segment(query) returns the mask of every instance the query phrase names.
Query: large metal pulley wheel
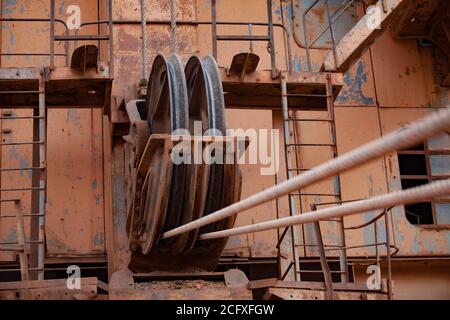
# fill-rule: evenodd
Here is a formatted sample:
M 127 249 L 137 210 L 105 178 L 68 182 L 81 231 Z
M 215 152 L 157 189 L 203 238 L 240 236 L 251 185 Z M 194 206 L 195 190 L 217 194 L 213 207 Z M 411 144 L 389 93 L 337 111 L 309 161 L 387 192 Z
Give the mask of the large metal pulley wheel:
M 205 134 L 215 136 L 226 136 L 225 108 L 223 91 L 219 70 L 215 61 L 211 56 L 201 59 L 197 56 L 190 57 L 184 69 L 179 57 L 175 55 L 167 59 L 161 54 L 155 58 L 148 84 L 147 98 L 141 105 L 145 108 L 126 108 L 133 119 L 129 134 L 126 138 L 129 163 L 127 203 L 128 212 L 127 229 L 130 239 L 131 250 L 152 265 L 167 258 L 178 266 L 188 261 L 195 266 L 196 259 L 211 256 L 216 260 L 227 240 L 197 241 L 199 232 L 218 231 L 235 223 L 232 218 L 165 240 L 158 239 L 162 233 L 190 222 L 224 207 L 238 200 L 240 193 L 240 173 L 236 164 L 218 164 L 208 165 L 203 162 L 199 164 L 190 163 L 174 164 L 169 157 L 173 144 L 163 139 L 157 139 L 159 135 L 184 134 Z M 147 127 L 151 136 L 141 129 L 143 122 Z M 202 132 L 195 132 L 195 128 L 200 128 Z M 151 259 L 157 255 L 159 259 Z M 142 139 L 147 140 L 143 145 Z

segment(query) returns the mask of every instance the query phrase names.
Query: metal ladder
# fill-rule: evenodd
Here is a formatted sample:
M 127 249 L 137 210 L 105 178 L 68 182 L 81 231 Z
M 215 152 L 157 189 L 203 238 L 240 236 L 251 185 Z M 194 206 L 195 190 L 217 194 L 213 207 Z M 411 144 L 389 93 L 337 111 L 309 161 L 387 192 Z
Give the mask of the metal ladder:
M 325 84 L 326 90 L 326 94 L 309 94 L 289 93 L 286 78 L 282 75 L 280 80 L 281 87 L 283 119 L 284 145 L 287 178 L 289 179 L 308 170 L 307 168 L 302 168 L 298 156 L 299 148 L 316 147 L 330 148 L 331 158 L 337 157 L 336 130 L 334 108 L 334 98 L 332 82 L 330 73 Z M 300 273 L 311 271 L 309 270 L 300 271 L 300 259 L 301 259 L 298 248 L 303 247 L 305 257 L 307 247 L 318 247 L 319 253 L 325 252 L 319 225 L 314 226 L 316 231 L 316 240 L 317 244 L 309 244 L 305 243 L 303 224 L 302 226 L 294 226 L 285 228 L 279 236 L 278 245 L 279 251 L 283 241 L 286 241 L 286 236 L 289 232 L 291 240 L 292 255 L 281 257 L 290 261 L 281 265 L 288 266 L 281 272 L 281 280 L 285 278 L 293 271 L 295 281 L 301 281 Z M 325 97 L 327 102 L 327 119 L 298 118 L 296 111 L 289 111 L 289 97 Z M 297 124 L 302 122 L 324 122 L 328 123 L 330 134 L 330 143 L 301 143 L 297 134 Z M 302 208 L 302 197 L 308 196 L 329 197 L 333 197 L 335 201 L 327 203 L 327 205 L 335 204 L 338 205 L 342 203 L 339 176 L 333 176 L 333 194 L 321 193 L 304 193 L 300 190 L 296 193 L 289 194 L 289 208 L 291 216 L 298 214 L 297 210 L 296 199 L 298 200 L 300 213 L 308 211 Z M 341 282 L 348 282 L 348 265 L 347 260 L 343 218 L 328 220 L 338 223 L 338 244 L 335 246 L 339 252 L 339 271 L 330 271 L 333 273 L 340 273 Z M 321 258 L 323 275 L 327 280 L 327 270 L 324 270 L 324 265 Z M 312 203 L 310 208 L 315 209 L 316 205 L 323 205 L 326 203 Z M 300 233 L 303 237 L 301 242 L 299 238 Z M 295 158 L 295 167 L 292 163 Z M 301 227 L 301 233 L 298 231 Z
M 16 96 L 22 94 L 34 94 L 38 95 L 38 106 L 33 109 L 33 116 L 15 116 L 15 112 L 3 110 L 0 120 L 15 121 L 32 120 L 33 124 L 33 136 L 32 141 L 9 141 L 0 143 L 0 153 L 5 148 L 17 146 L 32 146 L 32 167 L 3 168 L 0 162 L 0 182 L 2 173 L 13 172 L 22 172 L 27 171 L 32 173 L 31 187 L 27 186 L 0 189 L 0 199 L 1 203 L 14 202 L 21 201 L 16 199 L 4 199 L 3 194 L 13 192 L 21 192 L 26 191 L 31 192 L 31 213 L 23 213 L 21 207 L 16 209 L 21 212 L 20 217 L 15 214 L 4 214 L 0 212 L 0 219 L 7 219 L 18 218 L 18 224 L 22 218 L 30 218 L 30 235 L 28 240 L 23 239 L 23 244 L 19 234 L 19 246 L 24 245 L 24 250 L 27 244 L 30 248 L 29 271 L 31 279 L 36 279 L 40 280 L 44 279 L 45 254 L 45 221 L 46 191 L 47 187 L 46 176 L 46 145 L 47 123 L 47 113 L 45 101 L 45 71 L 41 70 L 37 79 L 38 86 L 38 90 L 28 91 L 1 91 L 0 95 L 7 95 L 12 94 Z M 1 246 L 15 245 L 17 243 L 9 243 L 1 242 Z M 23 275 L 23 264 L 21 261 L 21 269 Z
M 20 266 L 21 280 L 29 280 L 29 275 L 27 249 L 25 242 L 25 234 L 23 208 L 20 199 L 11 199 L 7 202 L 13 202 L 15 206 L 16 213 L 13 215 L 5 216 L 1 216 L 1 218 L 16 218 L 16 224 L 17 242 L 15 245 L 9 244 L 4 244 L 0 245 L 0 251 L 9 252 L 13 252 L 18 253 Z

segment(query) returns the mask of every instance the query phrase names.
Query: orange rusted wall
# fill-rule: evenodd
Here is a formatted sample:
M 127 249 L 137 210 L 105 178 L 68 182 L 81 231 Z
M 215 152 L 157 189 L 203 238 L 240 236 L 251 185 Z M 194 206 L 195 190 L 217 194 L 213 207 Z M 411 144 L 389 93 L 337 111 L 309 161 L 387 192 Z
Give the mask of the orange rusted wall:
M 46 232 L 46 248 L 49 257 L 89 256 L 101 256 L 105 254 L 104 213 L 102 111 L 90 109 L 48 110 L 48 145 L 47 150 L 48 180 Z M 3 22 L 1 53 L 49 53 L 49 23 Z M 3 1 L 2 12 L 4 18 L 49 18 L 49 1 L 17 0 L 19 1 Z M 2 168 L 31 167 L 31 147 L 23 146 L 9 147 L 3 146 L 2 151 Z M 32 120 L 3 120 L 0 127 L 11 129 L 11 133 L 2 135 L 2 141 L 30 141 L 32 137 Z M 97 21 L 97 2 L 85 0 L 57 0 L 56 5 L 56 18 L 66 19 L 65 11 L 68 5 L 74 4 L 81 5 L 83 21 Z M 48 57 L 3 57 L 1 67 L 41 67 L 50 63 Z M 11 173 L 2 172 L 2 188 L 31 186 L 31 173 L 24 171 Z M 16 236 L 13 221 L 0 221 L 0 241 L 16 241 Z M 2 193 L 2 198 L 21 197 L 25 213 L 30 213 L 30 192 L 16 193 Z M 12 204 L 1 204 L 1 214 L 14 213 Z M 92 34 L 97 31 L 95 26 L 83 29 L 83 33 Z M 64 43 L 56 43 L 56 52 L 60 53 L 64 52 Z M 15 115 L 32 115 L 31 111 L 14 110 Z M 56 66 L 64 65 L 64 58 L 56 57 Z M 0 261 L 12 259 L 0 253 Z M 61 34 L 64 30 L 58 26 L 56 34 Z M 69 51 L 73 50 L 72 43 Z
M 448 105 L 448 90 L 439 87 L 433 67 L 434 62 L 432 48 L 422 48 L 414 41 L 397 41 L 386 31 L 345 76 L 345 85 L 336 103 L 336 115 L 338 150 L 342 153 L 389 132 L 437 108 Z M 110 201 L 104 204 L 104 174 L 102 150 L 107 140 L 103 133 L 104 122 L 100 111 L 96 110 L 49 111 L 49 155 L 47 241 L 48 253 L 55 255 L 96 255 L 105 253 L 104 212 L 112 206 Z M 115 69 L 113 95 L 134 96 L 136 85 L 142 76 L 140 25 L 114 25 L 114 59 Z M 397 156 L 393 155 L 385 159 L 377 159 L 356 170 L 341 174 L 343 200 L 358 199 L 399 189 Z M 394 228 L 392 235 L 401 256 L 441 256 L 450 254 L 450 233 L 449 229 L 435 230 L 410 225 L 405 217 L 403 207 L 394 209 L 392 220 Z M 14 52 L 25 51 L 44 52 L 48 50 L 48 26 L 39 24 L 24 26 L 12 23 L 3 23 L 1 52 Z M 246 257 L 276 257 L 277 231 L 263 232 L 231 238 L 224 254 Z M 266 22 L 266 2 L 261 0 L 217 0 L 218 21 Z M 184 62 L 192 54 L 206 55 L 211 53 L 211 32 L 209 26 L 178 26 L 179 53 Z M 232 128 L 282 128 L 281 114 L 277 112 L 250 110 L 227 110 L 228 125 Z M 259 166 L 243 166 L 243 197 L 250 195 L 285 179 L 284 165 L 281 161 L 279 176 L 259 176 Z M 239 226 L 288 215 L 287 199 L 283 198 L 276 202 L 271 202 L 238 216 Z M 3 17 L 48 17 L 48 2 L 22 1 L 3 1 Z M 178 20 L 210 20 L 210 0 L 179 0 Z M 156 52 L 170 53 L 170 35 L 169 26 L 148 25 L 150 66 Z M 284 23 L 291 36 L 297 27 L 295 20 L 297 0 L 273 1 L 274 23 Z M 113 14 L 115 20 L 140 20 L 140 0 L 124 1 L 114 0 Z M 229 66 L 234 53 L 249 50 L 249 44 L 245 42 L 221 42 L 218 47 L 218 61 L 221 66 Z M 328 129 L 322 125 L 305 124 L 297 128 L 303 142 L 328 142 Z M 82 21 L 97 20 L 97 5 L 95 1 L 77 1 L 61 0 L 57 10 L 57 17 L 64 17 L 65 6 L 75 3 L 82 4 Z M 168 0 L 148 1 L 148 20 L 168 20 L 170 16 Z M 327 160 L 329 156 L 327 150 L 308 150 L 298 155 L 304 167 L 311 167 Z M 282 31 L 276 27 L 275 44 L 278 69 L 288 69 L 286 49 Z M 374 242 L 374 231 L 368 228 L 363 231 L 348 232 L 347 245 L 359 245 Z M 2 166 L 21 165 L 25 156 L 31 157 L 30 151 L 24 148 L 13 153 L 2 150 Z M 42 66 L 48 62 L 45 58 L 3 58 L 1 66 Z M 291 38 L 293 71 L 306 71 L 305 52 Z M 3 121 L 2 128 L 13 128 L 12 133 L 2 139 L 27 139 L 31 134 L 30 125 L 19 126 Z M 270 61 L 265 42 L 254 42 L 254 50 L 261 58 L 259 69 L 269 69 Z M 29 176 L 17 174 L 2 174 L 2 187 L 29 181 Z M 336 241 L 336 226 L 331 223 L 322 223 L 325 244 Z M 248 34 L 248 27 L 229 27 L 218 26 L 218 34 Z M 370 220 L 376 213 L 372 213 L 346 218 L 346 225 L 355 225 Z M 328 49 L 319 49 L 312 52 L 313 68 L 317 71 Z M 306 191 L 331 192 L 331 180 L 310 186 Z M 0 236 L 4 239 L 13 237 L 12 224 L 2 223 Z M 375 250 L 368 248 L 349 251 L 350 256 L 373 255 Z M 330 200 L 321 198 L 307 198 L 301 206 L 308 209 L 311 202 Z M 305 239 L 314 241 L 310 226 L 304 226 Z M 268 28 L 253 26 L 253 34 L 266 34 Z M 359 5 L 354 12 L 361 17 L 364 9 Z M 321 117 L 325 115 L 311 112 L 304 116 Z M 82 31 L 88 33 L 96 33 L 96 26 Z M 322 12 L 312 12 L 319 22 Z M 29 195 L 23 194 L 24 203 L 29 203 Z M 102 16 L 105 17 L 106 7 L 102 1 Z M 315 255 L 314 251 L 307 250 L 302 254 Z M 63 59 L 58 57 L 57 64 L 62 65 Z M 57 48 L 58 52 L 63 52 L 61 43 Z M 9 210 L 4 204 L 2 212 Z
M 393 287 L 393 291 L 394 299 L 399 300 L 450 300 L 450 275 L 449 271 L 450 265 L 450 260 L 415 260 L 413 261 L 394 261 L 392 265 Z M 362 283 L 366 283 L 367 279 L 373 273 L 367 273 L 367 267 L 361 266 L 356 266 L 354 275 L 357 282 Z M 383 279 L 387 272 L 385 265 L 383 263 L 381 273 Z

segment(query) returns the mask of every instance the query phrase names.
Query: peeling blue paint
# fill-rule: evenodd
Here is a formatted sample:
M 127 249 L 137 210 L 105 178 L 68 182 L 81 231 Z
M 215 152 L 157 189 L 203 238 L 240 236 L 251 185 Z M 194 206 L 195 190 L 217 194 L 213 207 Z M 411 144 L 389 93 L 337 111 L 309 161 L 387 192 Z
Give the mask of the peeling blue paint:
M 345 85 L 337 99 L 338 103 L 344 103 L 356 102 L 362 105 L 374 105 L 374 98 L 365 96 L 363 92 L 363 84 L 367 83 L 368 79 L 364 63 L 361 61 L 359 61 L 355 75 L 353 76 L 351 72 L 346 73 L 344 77 Z
M 295 55 L 293 62 L 293 67 L 295 72 L 301 72 L 302 70 L 302 62 L 300 57 L 296 56 Z
M 370 226 L 363 229 L 363 237 L 364 245 L 368 245 L 376 243 L 373 225 Z M 373 211 L 371 211 L 364 214 L 364 222 L 366 223 L 370 221 L 376 217 L 377 212 Z M 371 253 L 375 253 L 375 248 L 373 247 L 367 247 L 367 250 L 371 252 Z
M 79 117 L 76 109 L 69 109 L 67 113 L 67 120 L 70 124 L 71 123 L 78 128 L 82 127 L 81 126 L 80 117 Z
M 92 189 L 95 190 L 97 189 L 97 180 L 95 179 L 92 183 Z
M 17 230 L 14 228 L 10 230 L 8 234 L 4 240 L 4 241 L 10 243 L 15 242 L 19 241 L 18 240 Z
M 14 38 L 14 34 L 13 32 L 9 32 L 9 45 L 10 49 L 14 47 L 15 40 Z
M 20 167 L 22 170 L 20 172 L 20 176 L 23 177 L 24 177 L 25 170 L 22 169 L 31 167 L 29 162 L 28 159 L 21 157 L 20 158 Z M 28 178 L 32 179 L 32 172 L 30 170 L 26 170 Z
M 420 253 L 421 249 L 420 248 L 420 244 L 416 236 L 415 238 L 414 236 L 413 241 L 411 244 L 411 248 L 413 253 L 416 254 Z
M 6 0 L 4 1 L 3 2 L 3 7 L 2 14 L 5 15 L 13 13 L 15 9 L 16 4 L 17 6 L 17 1 L 15 0 Z
M 59 9 L 58 7 L 59 13 L 59 15 L 63 15 L 65 14 L 64 9 L 65 9 L 65 5 L 63 1 L 62 0 L 59 4 Z
M 94 245 L 98 246 L 102 246 L 104 243 L 104 236 L 102 232 L 98 232 L 94 235 L 93 240 Z
M 18 152 L 15 146 L 11 146 L 9 150 L 9 157 L 12 159 L 19 161 L 19 165 L 20 169 L 31 167 L 29 160 L 23 155 Z M 24 177 L 25 176 L 25 172 L 27 172 L 27 175 L 31 180 L 32 176 L 32 172 L 29 170 L 21 170 L 20 173 L 20 177 Z M 7 141 L 10 142 L 12 141 Z
M 102 195 L 98 194 L 96 196 L 95 194 L 96 205 L 100 205 L 103 198 Z
M 283 6 L 283 10 L 284 16 L 289 23 L 289 27 L 288 30 L 293 30 L 293 26 L 294 14 L 293 6 L 292 2 L 284 5 Z M 273 0 L 273 7 L 277 9 L 275 9 L 275 14 L 279 17 L 280 21 L 282 17 L 281 16 L 282 12 L 281 11 L 281 7 L 278 2 L 276 5 Z
M 431 253 L 438 253 L 439 251 L 439 247 L 437 242 L 436 242 L 434 238 L 432 241 L 423 241 L 424 245 L 425 245 L 425 249 Z

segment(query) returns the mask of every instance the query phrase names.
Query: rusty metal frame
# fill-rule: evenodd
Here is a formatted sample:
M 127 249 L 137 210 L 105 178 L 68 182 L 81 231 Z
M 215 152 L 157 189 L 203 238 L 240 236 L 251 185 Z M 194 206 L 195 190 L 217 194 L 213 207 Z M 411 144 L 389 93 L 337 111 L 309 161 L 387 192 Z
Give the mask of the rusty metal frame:
M 176 21 L 177 25 L 181 26 L 185 25 L 190 26 L 207 25 L 211 25 L 214 31 L 214 23 L 216 26 L 223 25 L 248 26 L 251 31 L 251 27 L 258 26 L 264 26 L 269 27 L 269 23 L 259 22 L 244 22 L 212 20 L 210 21 L 199 20 L 185 21 Z M 288 71 L 292 71 L 292 49 L 290 41 L 286 41 L 285 53 L 287 57 L 287 65 Z M 141 25 L 143 21 L 139 20 L 113 20 L 111 23 L 119 25 Z M 166 25 L 170 26 L 171 22 L 170 20 L 146 20 L 146 25 Z M 287 29 L 283 24 L 277 23 L 272 23 L 273 28 L 281 28 L 285 38 L 289 38 L 289 33 Z M 104 24 L 110 24 L 109 21 L 103 20 L 102 21 L 92 22 L 85 22 L 81 24 L 81 27 L 89 25 Z M 239 36 L 237 37 L 231 37 L 230 40 L 248 41 L 252 41 L 252 37 L 246 36 Z M 214 45 L 212 48 L 213 57 L 214 55 Z M 223 36 L 224 40 L 228 38 L 227 36 Z M 253 40 L 254 41 L 262 41 L 260 37 L 259 40 Z M 263 40 L 267 42 L 267 37 Z
M 450 178 L 450 175 L 433 175 L 431 168 L 430 157 L 434 155 L 450 155 L 450 150 L 440 149 L 435 149 L 431 150 L 428 145 L 428 141 L 424 141 L 423 145 L 424 149 L 422 150 L 398 150 L 397 153 L 398 156 L 403 155 L 423 155 L 425 159 L 426 170 L 427 174 L 425 175 L 404 175 L 400 173 L 400 180 L 427 180 L 429 184 L 434 180 L 438 180 Z M 441 203 L 446 203 L 450 202 L 450 199 L 433 199 L 430 201 L 431 205 L 432 214 L 434 225 L 438 227 L 446 225 L 441 225 L 437 224 L 438 221 L 436 213 L 436 204 Z M 423 224 L 418 223 L 419 226 L 422 226 Z
M 50 68 L 54 68 L 55 46 L 54 47 L 55 41 L 60 41 L 64 42 L 81 40 L 86 41 L 107 41 L 109 46 L 109 66 L 110 76 L 111 78 L 114 74 L 113 40 L 113 25 L 112 0 L 108 0 L 108 13 L 109 17 L 108 21 L 109 25 L 109 35 L 79 35 L 78 32 L 72 36 L 67 31 L 65 36 L 63 35 L 55 35 L 55 24 L 56 20 L 55 15 L 55 4 L 56 0 L 50 0 Z M 102 21 L 97 21 L 96 24 L 100 25 Z M 83 26 L 81 24 L 80 28 Z
M 23 22 L 27 23 L 34 22 L 38 23 L 43 22 L 50 24 L 50 53 L 0 53 L 0 57 L 3 56 L 50 56 L 50 67 L 54 69 L 55 63 L 55 57 L 60 56 L 65 57 L 65 66 L 69 66 L 69 42 L 74 41 L 75 43 L 79 40 L 88 41 L 107 41 L 109 44 L 109 63 L 110 77 L 114 76 L 114 71 L 113 67 L 114 63 L 113 58 L 113 45 L 112 0 L 108 0 L 108 8 L 109 20 L 105 21 L 100 20 L 96 22 L 81 23 L 80 29 L 84 26 L 96 24 L 100 26 L 101 24 L 105 23 L 109 24 L 109 35 L 78 35 L 78 29 L 74 36 L 70 36 L 68 27 L 65 21 L 55 18 L 55 0 L 50 0 L 50 16 L 48 19 L 40 18 L 0 18 L 0 22 Z M 60 41 L 65 42 L 65 53 L 55 53 L 55 41 Z M 65 29 L 65 35 L 56 35 L 55 33 L 56 23 L 62 24 Z
M 0 23 L 7 22 L 23 22 L 28 23 L 32 22 L 37 23 L 51 23 L 51 19 L 35 18 L 0 18 Z M 2 55 L 3 56 L 47 56 L 51 57 L 51 52 L 47 53 L 30 53 L 24 52 L 26 53 L 0 53 L 0 59 Z M 65 62 L 67 67 L 69 64 L 69 47 L 67 42 L 65 45 L 65 53 L 54 53 L 54 56 L 60 56 L 65 57 Z M 67 34 L 70 33 L 66 22 L 60 19 L 55 19 L 54 22 L 59 23 L 64 27 Z
M 350 6 L 357 1 L 353 0 L 343 1 L 339 8 L 332 14 L 330 10 L 329 4 L 329 0 L 325 0 L 325 10 L 327 17 L 327 27 L 315 38 L 309 43 L 308 36 L 308 29 L 306 21 L 307 16 L 321 0 L 317 0 L 307 9 L 306 9 L 302 16 L 302 20 L 304 37 L 304 43 L 303 47 L 294 34 L 294 39 L 298 45 L 306 50 L 307 62 L 308 67 L 308 71 L 312 71 L 311 49 L 317 49 L 314 45 L 328 30 L 331 35 L 332 45 L 331 50 L 332 48 L 334 56 L 336 67 L 337 65 L 336 44 L 336 40 L 333 26 L 340 18 Z
M 243 35 L 217 35 L 217 5 L 216 0 L 211 0 L 211 9 L 212 31 L 212 47 L 213 57 L 217 60 L 218 56 L 217 55 L 218 47 L 217 49 L 218 41 L 267 41 L 268 43 L 267 48 L 270 54 L 272 77 L 274 79 L 278 78 L 279 74 L 277 69 L 276 62 L 274 39 L 274 30 L 272 6 L 272 0 L 267 0 L 267 16 L 268 34 L 267 36 Z M 249 27 L 251 31 L 252 23 L 246 23 Z

